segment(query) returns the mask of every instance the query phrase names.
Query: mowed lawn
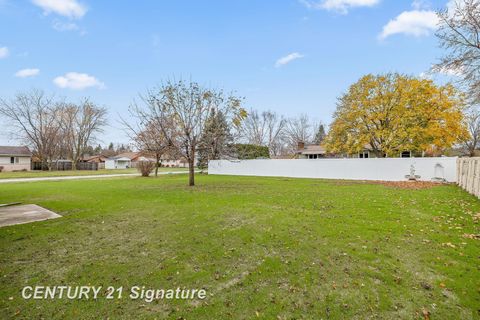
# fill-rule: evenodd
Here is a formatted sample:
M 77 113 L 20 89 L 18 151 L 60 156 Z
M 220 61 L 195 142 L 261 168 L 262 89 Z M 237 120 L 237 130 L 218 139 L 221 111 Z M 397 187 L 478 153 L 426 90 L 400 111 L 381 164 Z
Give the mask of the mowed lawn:
M 70 176 L 102 175 L 117 174 L 127 174 L 138 173 L 138 170 L 134 168 L 130 168 L 126 169 L 111 169 L 89 170 L 78 170 L 56 171 L 42 171 L 38 170 L 30 171 L 4 172 L 0 172 L 0 179 L 21 178 L 53 177 Z M 162 167 L 157 171 L 162 172 L 174 172 L 187 171 L 187 168 L 176 168 Z
M 128 177 L 99 180 L 55 181 L 0 185 L 0 203 L 19 201 L 41 205 L 64 216 L 60 219 L 0 228 L 0 318 L 29 319 L 135 319 L 456 319 L 478 319 L 480 315 L 480 240 L 467 238 L 463 234 L 479 234 L 480 225 L 475 216 L 480 210 L 480 201 L 453 185 L 418 190 L 402 189 L 372 183 L 308 179 L 242 177 L 197 175 L 197 187 L 187 187 L 187 175 L 154 178 Z M 123 287 L 127 290 L 136 285 L 151 288 L 206 288 L 208 296 L 204 301 L 158 300 L 150 303 L 125 297 L 119 300 L 76 301 L 62 300 L 22 300 L 21 289 L 27 285 L 86 285 Z

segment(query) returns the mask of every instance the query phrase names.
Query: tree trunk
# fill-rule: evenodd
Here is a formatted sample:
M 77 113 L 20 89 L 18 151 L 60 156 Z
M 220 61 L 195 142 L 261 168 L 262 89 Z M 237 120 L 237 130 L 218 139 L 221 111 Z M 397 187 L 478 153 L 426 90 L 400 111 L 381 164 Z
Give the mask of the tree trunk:
M 195 171 L 194 173 L 195 155 L 195 145 L 193 144 L 192 143 L 190 155 L 188 159 L 189 167 L 189 186 L 194 186 L 195 184 L 194 179 L 195 181 L 194 177 Z
M 188 159 L 189 171 L 189 186 L 194 186 L 194 159 Z
M 156 154 L 156 160 L 155 173 L 155 177 L 158 177 L 158 173 L 159 161 L 159 154 Z

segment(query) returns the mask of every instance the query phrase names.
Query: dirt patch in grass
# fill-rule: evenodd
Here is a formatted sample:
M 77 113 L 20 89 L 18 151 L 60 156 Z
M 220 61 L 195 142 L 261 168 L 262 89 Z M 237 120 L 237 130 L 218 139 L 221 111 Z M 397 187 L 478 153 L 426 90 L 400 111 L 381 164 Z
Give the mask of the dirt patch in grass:
M 442 186 L 446 184 L 444 183 L 424 181 L 392 181 L 370 180 L 357 180 L 359 181 L 346 180 L 344 181 L 340 180 L 338 181 L 332 182 L 333 185 L 338 186 L 351 186 L 373 184 L 378 184 L 383 185 L 389 187 L 404 189 L 413 189 L 415 190 L 433 188 L 431 187 Z
M 370 181 L 370 183 L 376 184 L 380 184 L 389 187 L 404 189 L 412 189 L 416 190 L 421 189 L 428 189 L 434 187 L 446 185 L 443 183 L 436 182 L 420 181 Z

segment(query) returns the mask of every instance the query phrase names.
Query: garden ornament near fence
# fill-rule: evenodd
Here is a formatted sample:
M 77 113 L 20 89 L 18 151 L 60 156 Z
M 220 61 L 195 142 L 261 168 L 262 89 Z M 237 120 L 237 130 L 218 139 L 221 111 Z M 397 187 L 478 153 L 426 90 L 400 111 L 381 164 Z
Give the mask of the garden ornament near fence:
M 437 163 L 434 168 L 434 176 L 432 179 L 432 181 L 437 182 L 446 182 L 444 170 L 443 164 Z
M 415 167 L 413 163 L 410 167 L 410 174 L 404 177 L 410 181 L 416 181 L 422 177 L 419 175 L 415 175 Z

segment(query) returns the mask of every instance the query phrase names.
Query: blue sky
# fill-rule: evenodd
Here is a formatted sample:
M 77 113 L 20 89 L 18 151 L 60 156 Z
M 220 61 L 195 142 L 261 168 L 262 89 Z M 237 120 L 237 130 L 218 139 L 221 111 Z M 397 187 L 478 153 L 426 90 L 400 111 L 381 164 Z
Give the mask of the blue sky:
M 336 98 L 361 76 L 368 73 L 399 72 L 418 76 L 427 70 L 442 54 L 433 35 L 436 21 L 433 11 L 446 8 L 448 0 L 413 1 L 407 0 L 198 0 L 104 1 L 81 0 L 0 0 L 0 95 L 5 98 L 12 97 L 16 92 L 32 88 L 38 88 L 75 101 L 86 96 L 109 109 L 110 126 L 101 137 L 102 142 L 128 142 L 117 121 L 119 115 L 125 115 L 129 105 L 138 94 L 168 78 L 190 78 L 205 85 L 219 87 L 245 97 L 245 107 L 263 110 L 274 110 L 287 116 L 306 113 L 314 119 L 328 124 L 335 109 Z M 15 144 L 2 134 L 0 140 L 1 144 Z

